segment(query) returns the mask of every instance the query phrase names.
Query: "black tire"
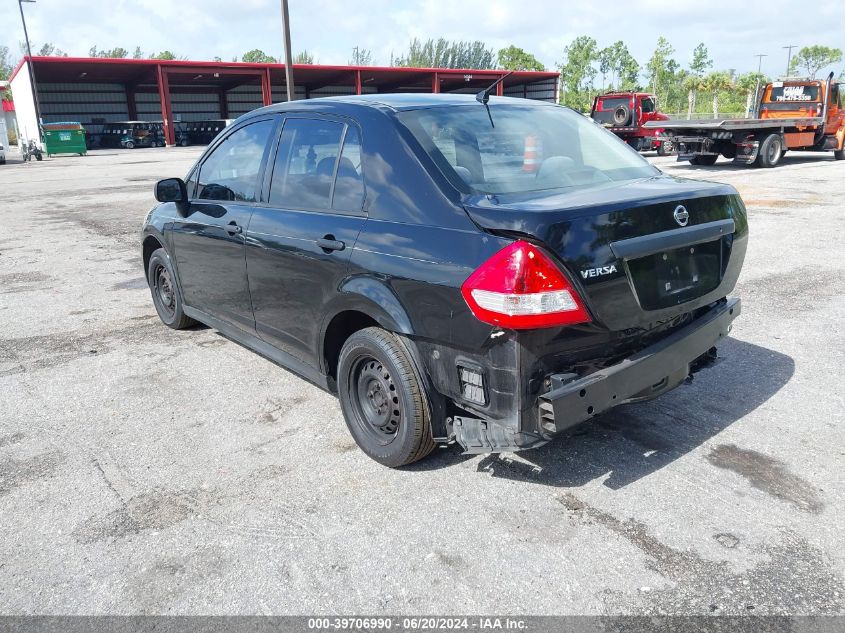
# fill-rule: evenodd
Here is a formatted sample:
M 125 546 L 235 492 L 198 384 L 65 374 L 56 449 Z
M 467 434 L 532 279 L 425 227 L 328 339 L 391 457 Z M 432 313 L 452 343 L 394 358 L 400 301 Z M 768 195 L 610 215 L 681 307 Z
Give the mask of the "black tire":
M 834 159 L 838 161 L 841 160 L 845 160 L 845 144 L 843 144 L 843 149 L 839 150 L 835 150 L 833 153 L 834 155 Z
M 35 156 L 37 161 L 41 161 L 43 160 L 43 156 L 41 153 L 37 153 Z
M 337 380 L 340 403 L 349 431 L 362 451 L 377 462 L 389 467 L 398 467 L 412 463 L 428 455 L 435 447 L 431 431 L 431 409 L 424 384 L 416 371 L 407 344 L 399 337 L 375 326 L 355 332 L 344 344 L 338 362 Z
M 698 155 L 689 160 L 690 164 L 700 166 L 711 166 L 715 164 L 718 158 L 718 155 Z
M 135 145 L 133 141 L 127 141 L 124 146 L 127 149 L 134 149 Z
M 658 156 L 665 156 L 669 155 L 673 153 L 673 146 L 672 141 L 668 140 L 664 140 L 663 142 L 659 142 L 657 146 L 657 152 Z
M 152 253 L 147 268 L 147 278 L 156 310 L 162 322 L 173 329 L 184 329 L 195 324 L 194 320 L 184 314 L 183 309 L 183 303 L 180 291 L 176 282 L 171 260 L 163 248 L 159 248 Z
M 759 167 L 768 168 L 775 167 L 780 161 L 783 155 L 784 145 L 783 140 L 779 134 L 769 134 L 760 145 L 756 163 Z
M 179 145 L 182 147 L 184 147 L 188 146 L 188 140 L 185 138 L 184 138 L 179 141 Z
M 623 105 L 619 105 L 614 111 L 613 115 L 613 124 L 620 126 L 628 125 L 630 121 L 631 115 L 631 110 L 627 106 Z

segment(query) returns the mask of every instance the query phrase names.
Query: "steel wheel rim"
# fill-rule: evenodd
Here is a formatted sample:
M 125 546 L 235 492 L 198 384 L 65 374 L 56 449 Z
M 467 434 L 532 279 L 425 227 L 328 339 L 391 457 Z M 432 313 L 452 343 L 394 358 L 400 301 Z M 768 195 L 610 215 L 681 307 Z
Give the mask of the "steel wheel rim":
M 356 425 L 364 433 L 379 445 L 386 446 L 396 439 L 401 423 L 401 410 L 398 391 L 390 373 L 382 362 L 369 355 L 363 355 L 356 360 L 349 375 L 349 393 Z
M 176 296 L 170 273 L 164 265 L 157 265 L 153 275 L 154 277 L 154 291 L 157 302 L 161 307 L 168 317 L 172 317 L 175 313 Z
M 768 159 L 770 163 L 775 162 L 779 157 L 781 149 L 780 142 L 779 140 L 775 140 L 771 143 L 768 154 Z

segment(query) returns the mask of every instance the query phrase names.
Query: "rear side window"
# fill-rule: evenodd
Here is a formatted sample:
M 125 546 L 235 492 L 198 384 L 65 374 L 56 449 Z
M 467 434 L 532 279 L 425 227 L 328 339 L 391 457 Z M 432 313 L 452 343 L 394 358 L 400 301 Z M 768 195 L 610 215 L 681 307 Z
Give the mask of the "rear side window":
M 621 105 L 630 107 L 631 102 L 631 98 L 626 96 L 627 97 L 603 97 L 598 100 L 598 110 L 603 111 L 612 111 Z
M 311 119 L 288 119 L 284 126 L 274 166 L 269 197 L 270 205 L 298 209 L 332 209 L 351 212 L 361 212 L 364 190 L 361 168 L 360 136 L 357 128 L 335 121 Z
M 197 191 L 197 197 L 201 199 L 228 201 L 253 202 L 257 200 L 258 181 L 264 154 L 274 127 L 273 120 L 264 120 L 246 126 L 237 130 L 222 141 L 205 160 L 200 168 Z
M 787 102 L 814 102 L 819 100 L 819 85 L 774 85 L 771 89 L 768 101 L 772 103 Z
M 361 167 L 361 148 L 360 135 L 357 128 L 353 125 L 348 125 L 346 131 L 341 154 L 337 170 L 337 174 L 332 203 L 332 209 L 341 211 L 358 212 L 362 210 L 364 195 L 364 185 Z

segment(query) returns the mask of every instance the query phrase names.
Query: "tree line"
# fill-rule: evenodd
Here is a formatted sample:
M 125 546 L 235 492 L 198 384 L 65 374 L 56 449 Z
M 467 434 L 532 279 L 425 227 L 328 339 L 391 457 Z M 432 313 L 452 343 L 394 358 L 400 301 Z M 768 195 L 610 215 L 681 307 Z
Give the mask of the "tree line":
M 642 65 L 635 60 L 622 40 L 604 48 L 600 48 L 596 40 L 588 36 L 577 36 L 564 50 L 564 61 L 558 65 L 561 75 L 561 102 L 578 110 L 588 111 L 595 95 L 612 90 L 648 91 L 656 95 L 659 107 L 665 112 L 694 114 L 707 112 L 716 117 L 720 109 L 732 113 L 748 115 L 752 108 L 757 88 L 771 79 L 754 71 L 737 74 L 736 69 L 714 69 L 714 63 L 705 44 L 698 43 L 687 66 L 683 67 L 674 57 L 675 49 L 665 37 L 660 36 L 651 57 Z M 788 71 L 791 76 L 802 75 L 814 78 L 821 69 L 841 62 L 844 56 L 841 49 L 817 45 L 801 48 L 791 60 Z M 597 86 L 596 79 L 600 74 L 601 80 Z

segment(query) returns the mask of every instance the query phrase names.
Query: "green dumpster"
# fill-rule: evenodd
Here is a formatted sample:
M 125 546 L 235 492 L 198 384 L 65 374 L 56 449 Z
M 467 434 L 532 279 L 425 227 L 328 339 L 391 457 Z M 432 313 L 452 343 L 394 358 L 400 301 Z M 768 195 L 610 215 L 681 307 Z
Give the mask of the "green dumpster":
M 83 155 L 87 154 L 86 135 L 84 127 L 78 122 L 43 123 L 45 147 L 47 155 L 51 156 L 55 154 L 76 154 Z

